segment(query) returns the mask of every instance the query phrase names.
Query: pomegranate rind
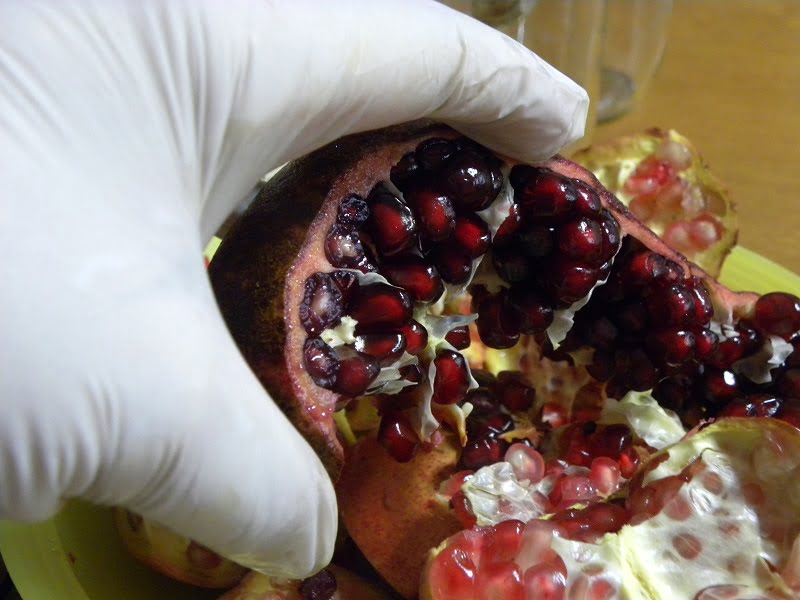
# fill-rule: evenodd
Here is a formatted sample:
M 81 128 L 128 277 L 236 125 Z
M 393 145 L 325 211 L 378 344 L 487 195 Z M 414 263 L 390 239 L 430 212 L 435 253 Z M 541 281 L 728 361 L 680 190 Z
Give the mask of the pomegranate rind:
M 116 507 L 111 510 L 115 526 L 126 549 L 134 558 L 161 573 L 189 585 L 214 589 L 230 588 L 239 582 L 248 570 L 232 561 L 226 559 L 167 528 L 143 518 L 125 509 Z
M 645 158 L 654 156 L 661 145 L 668 141 L 677 143 L 688 151 L 690 165 L 678 173 L 680 179 L 699 188 L 707 202 L 708 210 L 721 224 L 721 238 L 704 250 L 688 255 L 689 259 L 696 263 L 714 277 L 718 276 L 726 258 L 736 244 L 738 236 L 738 215 L 728 189 L 709 169 L 699 152 L 689 139 L 672 129 L 651 128 L 640 133 L 621 137 L 607 143 L 593 145 L 572 155 L 572 159 L 593 172 L 601 183 L 627 205 L 633 200 L 624 190 L 625 183 L 630 175 Z M 658 235 L 662 235 L 673 219 L 674 215 L 657 211 L 648 224 Z
M 448 436 L 445 442 L 434 448 L 420 450 L 409 463 L 398 463 L 385 452 L 374 437 L 367 438 L 347 450 L 347 461 L 336 488 L 342 520 L 349 534 L 369 561 L 394 589 L 407 598 L 415 598 L 419 588 L 420 576 L 428 551 L 462 528 L 449 507 L 448 500 L 437 495 L 438 486 L 454 472 L 458 458 L 458 445 L 453 436 Z
M 221 596 L 218 600 L 305 600 L 299 591 L 301 580 L 276 580 L 252 571 L 238 585 Z M 335 565 L 325 567 L 336 577 L 337 589 L 329 600 L 389 600 L 389 596 L 352 572 Z

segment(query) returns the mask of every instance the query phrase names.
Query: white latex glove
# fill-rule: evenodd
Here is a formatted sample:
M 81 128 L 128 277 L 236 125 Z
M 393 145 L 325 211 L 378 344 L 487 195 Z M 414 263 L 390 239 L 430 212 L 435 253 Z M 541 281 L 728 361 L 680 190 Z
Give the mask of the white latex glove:
M 53 515 L 65 498 L 80 497 L 97 503 L 124 505 L 242 563 L 272 575 L 305 576 L 325 565 L 331 557 L 337 522 L 334 492 L 318 459 L 266 395 L 236 349 L 217 311 L 200 253 L 214 231 L 265 172 L 345 134 L 428 116 L 443 120 L 497 150 L 527 160 L 543 159 L 582 135 L 587 103 L 585 92 L 513 41 L 436 3 L 424 1 L 183 0 L 94 1 L 0 1 L 0 359 L 0 517 L 37 521 Z

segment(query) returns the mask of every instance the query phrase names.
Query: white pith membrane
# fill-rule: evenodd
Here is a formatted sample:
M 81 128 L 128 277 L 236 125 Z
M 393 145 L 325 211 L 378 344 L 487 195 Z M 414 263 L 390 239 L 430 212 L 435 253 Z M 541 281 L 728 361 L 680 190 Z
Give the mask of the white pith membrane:
M 502 461 L 479 469 L 473 475 L 467 476 L 461 490 L 469 501 L 478 525 L 495 525 L 500 522 L 515 519 L 525 522 L 544 516 L 549 505 L 545 500 L 552 490 L 557 477 L 550 475 L 535 483 L 518 479 L 510 463 Z M 660 450 L 679 441 L 686 433 L 676 414 L 661 407 L 648 393 L 630 392 L 620 401 L 608 398 L 597 423 L 601 425 L 624 424 L 630 428 L 636 439 L 643 441 L 655 449 Z M 566 475 L 586 471 L 585 467 L 568 467 Z
M 800 438 L 800 430 L 776 420 L 751 418 L 747 419 L 723 419 L 683 438 L 655 456 L 640 486 L 655 485 L 669 477 L 689 472 L 689 478 L 655 515 L 622 527 L 617 533 L 606 533 L 593 544 L 553 536 L 548 545 L 565 562 L 567 574 L 565 598 L 584 597 L 583 591 L 601 580 L 613 587 L 613 593 L 602 597 L 636 600 L 711 599 L 774 600 L 800 597 Z M 523 574 L 542 560 L 542 550 L 526 551 L 525 536 L 515 561 Z M 504 475 L 495 480 L 514 478 L 507 462 L 480 470 Z M 505 486 L 523 507 L 518 481 Z M 517 518 L 526 523 L 530 520 L 521 512 Z M 541 515 L 537 521 L 545 524 L 549 516 Z M 447 541 L 433 555 L 447 546 Z M 480 558 L 473 556 L 476 566 Z

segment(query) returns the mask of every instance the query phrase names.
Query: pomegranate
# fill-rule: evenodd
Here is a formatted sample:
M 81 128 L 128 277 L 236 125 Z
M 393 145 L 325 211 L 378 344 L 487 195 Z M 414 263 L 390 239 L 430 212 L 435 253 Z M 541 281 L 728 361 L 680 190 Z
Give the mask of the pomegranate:
M 572 159 L 593 172 L 605 187 L 626 204 L 636 217 L 657 233 L 672 247 L 682 253 L 712 275 L 718 275 L 725 257 L 735 244 L 738 231 L 737 214 L 726 190 L 719 180 L 709 171 L 700 155 L 688 139 L 675 131 L 653 128 L 636 135 L 619 138 L 607 144 L 595 145 L 577 153 Z
M 417 597 L 428 550 L 440 547 L 425 572 L 425 593 L 434 598 L 545 597 L 617 597 L 623 572 L 603 540 L 644 524 L 649 509 L 684 516 L 687 506 L 668 502 L 688 472 L 669 473 L 661 487 L 642 486 L 642 471 L 656 467 L 690 428 L 720 417 L 748 431 L 795 431 L 778 420 L 799 425 L 800 300 L 782 292 L 762 296 L 728 291 L 648 229 L 586 170 L 560 156 L 532 167 L 497 156 L 445 127 L 423 123 L 347 137 L 290 165 L 273 178 L 225 238 L 208 269 L 220 308 L 241 350 L 267 390 L 314 447 L 337 483 L 343 525 L 372 565 L 403 597 Z M 644 526 L 639 543 L 667 544 L 683 561 L 702 554 L 694 538 L 676 531 L 674 544 Z M 554 540 L 568 540 L 604 559 L 576 577 L 575 558 Z M 513 560 L 518 552 L 527 557 L 524 565 Z M 696 439 L 716 439 L 702 430 Z M 734 577 L 719 585 L 743 583 Z

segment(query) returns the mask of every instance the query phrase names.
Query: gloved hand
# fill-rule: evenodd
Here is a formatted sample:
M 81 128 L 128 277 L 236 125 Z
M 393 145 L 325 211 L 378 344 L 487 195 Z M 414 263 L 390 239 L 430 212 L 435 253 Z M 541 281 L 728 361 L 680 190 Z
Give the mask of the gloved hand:
M 497 150 L 521 159 L 540 160 L 582 135 L 588 99 L 580 88 L 509 39 L 432 1 L 186 0 L 0 2 L 0 258 L 0 517 L 33 520 L 51 517 L 65 498 L 81 497 L 98 503 L 124 505 L 263 573 L 294 577 L 309 575 L 330 560 L 337 523 L 334 489 L 315 455 L 269 399 L 237 351 L 217 310 L 200 254 L 210 236 L 265 172 L 343 135 L 431 115 Z

